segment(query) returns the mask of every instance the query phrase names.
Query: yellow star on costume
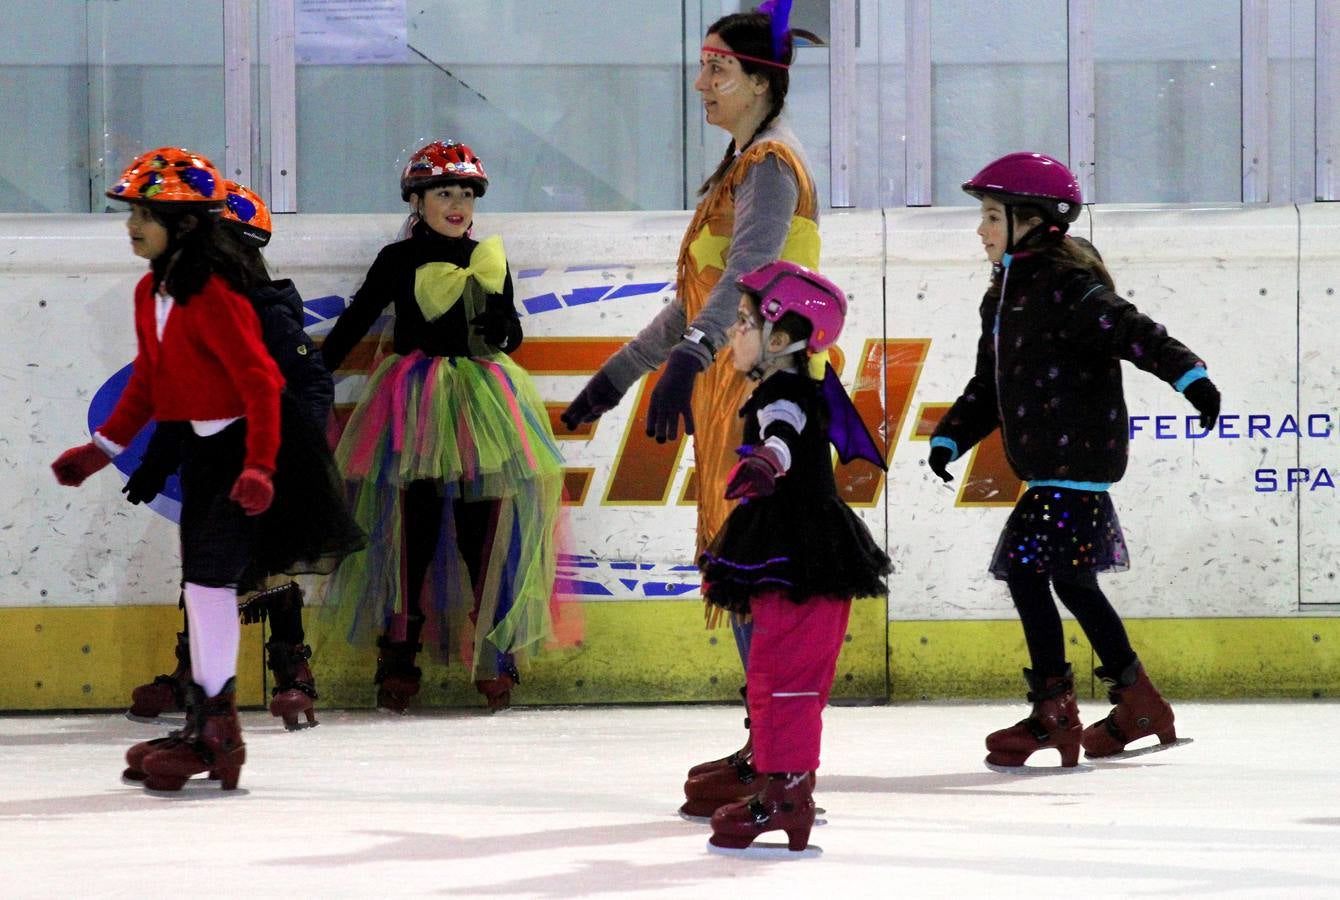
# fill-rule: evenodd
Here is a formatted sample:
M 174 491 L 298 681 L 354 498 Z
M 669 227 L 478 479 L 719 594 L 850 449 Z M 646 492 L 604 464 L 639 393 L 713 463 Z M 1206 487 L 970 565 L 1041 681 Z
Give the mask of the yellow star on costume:
M 468 278 L 474 278 L 489 294 L 502 292 L 506 278 L 507 264 L 500 236 L 495 235 L 479 243 L 472 252 L 468 267 L 462 268 L 447 262 L 428 263 L 418 268 L 415 277 L 415 299 L 428 321 L 435 321 L 452 308 L 461 297 Z
M 699 273 L 712 266 L 724 272 L 726 264 L 724 255 L 731 243 L 731 236 L 719 236 L 712 234 L 708 226 L 704 225 L 698 235 L 690 245 L 689 250 Z

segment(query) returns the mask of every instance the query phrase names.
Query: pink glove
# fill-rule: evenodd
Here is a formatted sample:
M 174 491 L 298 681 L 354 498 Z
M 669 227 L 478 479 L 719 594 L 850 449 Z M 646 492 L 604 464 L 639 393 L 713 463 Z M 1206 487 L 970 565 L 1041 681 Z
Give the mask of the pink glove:
M 58 482 L 66 486 L 78 486 L 90 476 L 108 465 L 112 459 L 94 443 L 89 443 L 69 449 L 60 455 L 51 466 Z
M 770 495 L 775 491 L 777 479 L 785 474 L 779 454 L 771 448 L 765 445 L 748 448 L 748 453 L 734 466 L 729 474 L 725 496 L 728 500 L 757 498 Z
M 274 496 L 274 488 L 270 473 L 260 467 L 251 466 L 244 468 L 236 480 L 228 498 L 239 504 L 248 515 L 253 516 L 263 513 L 270 507 Z

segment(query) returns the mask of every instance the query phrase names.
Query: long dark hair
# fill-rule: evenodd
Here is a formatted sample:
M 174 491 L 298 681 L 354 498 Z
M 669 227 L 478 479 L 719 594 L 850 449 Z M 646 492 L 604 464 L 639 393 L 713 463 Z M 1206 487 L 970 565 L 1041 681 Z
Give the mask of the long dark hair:
M 746 75 L 761 75 L 767 80 L 770 105 L 767 114 L 744 145 L 737 148 L 733 138 L 717 168 L 698 190 L 699 196 L 705 195 L 724 175 L 738 153 L 745 149 L 781 114 L 789 87 L 789 70 L 783 66 L 792 64 L 795 55 L 792 34 L 817 45 L 822 45 L 822 40 L 808 31 L 791 29 L 782 52 L 782 58 L 777 60 L 782 66 L 770 65 L 736 57 L 743 71 Z M 761 59 L 774 58 L 770 16 L 756 12 L 727 14 L 714 22 L 707 31 L 707 35 L 717 35 L 734 52 Z
M 240 242 L 232 238 L 220 224 L 218 210 L 202 204 L 162 203 L 144 203 L 155 221 L 168 231 L 168 245 L 164 252 L 151 261 L 155 292 L 163 286 L 178 304 L 185 305 L 202 290 L 209 277 L 215 273 L 225 279 L 238 293 L 247 294 L 270 279 L 259 253 L 246 253 Z
M 1015 231 L 1032 218 L 1037 217 L 1043 221 L 1019 240 L 1016 249 L 1034 253 L 1049 261 L 1053 267 L 1062 270 L 1082 270 L 1090 273 L 1109 289 L 1115 290 L 1115 283 L 1096 248 L 1087 239 L 1067 235 L 1068 224 L 1051 221 L 1043 208 L 1029 204 L 1012 204 L 1006 207 L 1014 222 Z M 999 264 L 993 267 L 991 287 L 988 292 L 993 296 L 999 296 L 1004 271 Z

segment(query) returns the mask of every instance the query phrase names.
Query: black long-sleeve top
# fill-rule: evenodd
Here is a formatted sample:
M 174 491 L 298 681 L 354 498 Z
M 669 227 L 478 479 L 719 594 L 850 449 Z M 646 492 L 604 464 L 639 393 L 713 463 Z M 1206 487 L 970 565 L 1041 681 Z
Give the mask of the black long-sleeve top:
M 497 351 L 497 347 L 485 347 L 467 319 L 467 304 L 464 297 L 433 322 L 427 321 L 415 298 L 415 276 L 421 266 L 442 261 L 466 268 L 478 242 L 467 236 L 446 238 L 419 222 L 410 237 L 382 248 L 363 282 L 321 347 L 326 368 L 333 372 L 368 331 L 388 304 L 394 303 L 393 351 L 402 355 L 418 350 L 429 356 L 468 356 Z M 509 269 L 501 293 L 485 295 L 485 310 L 505 318 L 507 335 L 504 345 L 510 354 L 522 343 L 522 329 L 513 299 L 513 286 Z

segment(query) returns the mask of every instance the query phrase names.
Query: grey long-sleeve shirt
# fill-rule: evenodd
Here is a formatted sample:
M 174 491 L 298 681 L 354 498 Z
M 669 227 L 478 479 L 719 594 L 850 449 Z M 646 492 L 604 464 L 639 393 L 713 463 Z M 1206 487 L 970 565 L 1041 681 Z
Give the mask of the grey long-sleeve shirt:
M 690 324 L 703 332 L 718 350 L 727 344 L 726 331 L 736 318 L 739 293 L 734 284 L 738 277 L 778 258 L 786 239 L 799 197 L 799 183 L 796 173 L 771 154 L 747 172 L 735 194 L 733 233 L 724 271 L 699 314 L 692 323 L 687 323 L 681 296 L 676 296 L 627 344 L 608 359 L 601 369 L 620 392 L 625 391 L 642 375 L 659 367 L 679 344 L 702 358 L 705 368 L 712 360 L 706 348 L 681 338 Z M 755 142 L 776 141 L 789 146 L 808 166 L 794 134 L 784 124 L 774 123 L 756 138 Z

